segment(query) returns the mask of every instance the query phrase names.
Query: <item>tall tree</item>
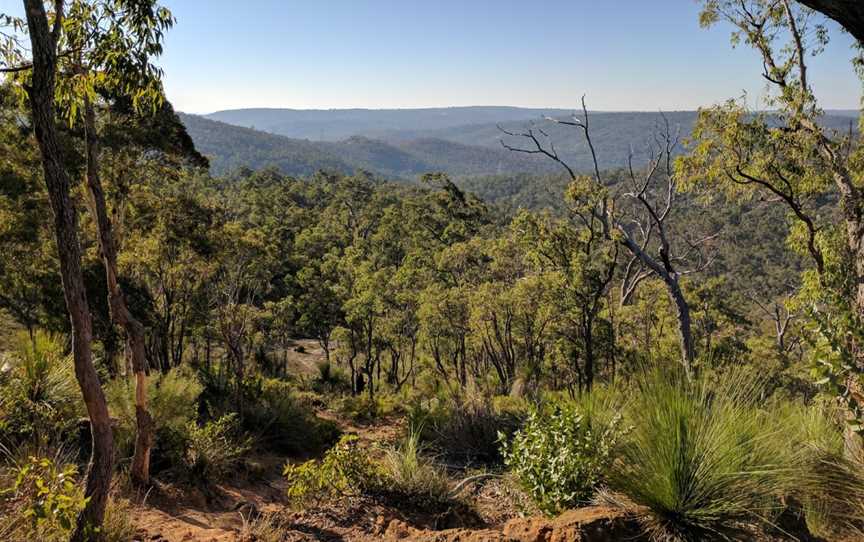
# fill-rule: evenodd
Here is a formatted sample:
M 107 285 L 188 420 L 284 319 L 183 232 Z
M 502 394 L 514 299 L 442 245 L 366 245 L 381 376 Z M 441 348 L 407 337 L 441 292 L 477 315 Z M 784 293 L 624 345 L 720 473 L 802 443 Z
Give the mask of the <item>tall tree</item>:
M 30 40 L 32 59 L 29 63 L 7 66 L 6 70 L 29 72 L 30 77 L 25 86 L 29 101 L 33 125 L 40 150 L 45 179 L 54 218 L 54 227 L 65 299 L 72 327 L 75 372 L 90 419 L 92 443 L 92 453 L 86 476 L 85 495 L 87 502 L 78 518 L 71 539 L 76 542 L 95 538 L 103 521 L 113 466 L 113 437 L 106 400 L 92 360 L 92 320 L 88 305 L 81 265 L 81 251 L 78 238 L 76 209 L 70 197 L 70 182 L 58 140 L 56 124 L 56 87 L 58 67 L 58 56 L 67 53 L 59 50 L 64 18 L 64 1 L 55 0 L 50 20 L 42 0 L 24 0 L 27 28 Z
M 72 2 L 65 27 L 66 40 L 73 53 L 66 63 L 78 86 L 83 89 L 80 103 L 83 115 L 86 162 L 86 179 L 98 233 L 99 244 L 106 275 L 110 314 L 113 324 L 125 331 L 127 346 L 136 383 L 135 400 L 137 424 L 136 444 L 130 474 L 134 483 L 144 485 L 149 483 L 150 453 L 153 441 L 153 423 L 147 408 L 147 369 L 144 326 L 129 309 L 120 281 L 117 262 L 118 247 L 108 210 L 100 172 L 100 147 L 97 129 L 95 101 L 101 96 L 129 101 L 139 110 L 148 106 L 157 111 L 163 98 L 160 81 L 161 72 L 150 63 L 151 57 L 160 54 L 162 32 L 173 24 L 171 14 L 153 1 L 119 2 Z M 77 104 L 73 102 L 70 109 L 75 112 Z
M 706 0 L 700 19 L 704 27 L 722 21 L 733 25 L 733 44 L 743 43 L 755 49 L 762 59 L 762 74 L 770 90 L 766 106 L 770 112 L 748 110 L 743 101 L 730 101 L 722 105 L 702 110 L 695 126 L 688 155 L 679 162 L 679 170 L 691 185 L 708 184 L 736 198 L 760 198 L 784 206 L 794 225 L 790 241 L 812 261 L 812 270 L 805 275 L 804 296 L 808 294 L 813 316 L 818 323 L 824 339 L 817 372 L 820 380 L 847 404 L 850 420 L 860 432 L 864 409 L 864 335 L 860 329 L 864 319 L 864 188 L 861 184 L 863 151 L 860 133 L 830 131 L 821 121 L 823 115 L 810 84 L 808 58 L 823 51 L 830 34 L 815 12 L 790 0 Z M 819 212 L 824 201 L 836 201 L 836 213 Z M 847 439 L 847 444 L 860 448 L 860 439 Z

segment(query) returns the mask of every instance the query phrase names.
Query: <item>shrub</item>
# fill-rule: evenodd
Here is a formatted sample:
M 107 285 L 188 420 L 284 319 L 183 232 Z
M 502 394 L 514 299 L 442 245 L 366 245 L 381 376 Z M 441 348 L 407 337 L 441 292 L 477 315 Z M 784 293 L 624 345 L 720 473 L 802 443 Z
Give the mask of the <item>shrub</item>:
M 530 414 L 524 428 L 516 432 L 508 445 L 505 435 L 501 435 L 503 461 L 542 511 L 553 515 L 563 509 L 588 502 L 603 479 L 623 433 L 619 417 L 614 417 L 604 424 L 574 406 L 562 405 L 547 413 L 538 410 Z
M 651 526 L 655 533 L 672 539 L 695 540 L 730 532 L 741 522 L 760 523 L 780 510 L 780 499 L 792 489 L 791 474 L 800 475 L 796 470 L 795 448 L 803 444 L 790 442 L 781 416 L 757 408 L 759 384 L 740 378 L 729 377 L 725 382 L 709 387 L 704 380 L 691 383 L 679 372 L 654 370 L 637 379 L 632 401 L 626 410 L 628 423 L 634 425 L 619 460 L 614 462 L 609 485 L 637 504 L 649 508 L 652 519 Z
M 816 404 L 805 407 L 800 404 L 781 404 L 780 414 L 786 418 L 783 427 L 787 428 L 786 437 L 787 442 L 795 442 L 801 453 L 797 454 L 797 459 L 801 466 L 797 470 L 792 496 L 803 507 L 808 528 L 814 535 L 833 540 L 861 538 L 864 531 L 864 465 L 858 460 L 845 454 L 842 427 L 845 422 L 842 410 L 835 404 Z
M 307 461 L 299 465 L 290 463 L 285 466 L 283 473 L 287 482 L 287 496 L 294 506 L 310 502 L 316 502 L 328 497 L 350 494 L 358 494 L 377 490 L 380 486 L 381 471 L 369 458 L 365 451 L 359 448 L 356 435 L 344 435 L 336 445 L 325 453 L 322 459 Z
M 356 422 L 363 423 L 369 423 L 386 416 L 393 414 L 401 409 L 401 403 L 397 396 L 388 394 L 380 394 L 371 399 L 366 393 L 354 396 L 350 395 L 338 398 L 333 404 L 333 408 L 340 414 Z
M 222 477 L 240 464 L 243 458 L 251 448 L 251 440 L 242 433 L 237 415 L 232 413 L 223 416 L 216 420 L 208 422 L 200 427 L 191 422 L 187 427 L 189 438 L 185 459 L 189 474 L 193 480 L 204 482 Z
M 330 447 L 338 440 L 339 434 L 338 426 L 334 422 L 318 418 L 312 410 L 308 395 L 298 395 L 289 383 L 273 379 L 268 379 L 261 382 L 260 391 L 254 401 L 248 401 L 243 420 L 246 430 L 258 434 L 261 442 L 277 452 L 293 455 L 300 455 L 317 453 Z
M 11 486 L 0 491 L 0 495 L 5 499 L 3 519 L 0 519 L 0 532 L 6 539 L 52 541 L 66 539 L 74 525 L 77 516 L 86 504 L 82 489 L 76 484 L 77 469 L 73 464 L 63 465 L 56 463 L 52 459 L 31 457 L 28 461 L 13 469 L 14 480 Z
M 501 402 L 501 409 L 487 399 L 476 399 L 464 401 L 449 399 L 433 403 L 431 407 L 424 408 L 418 403 L 409 414 L 409 426 L 422 427 L 421 439 L 429 444 L 438 452 L 451 460 L 494 465 L 502 461 L 499 435 L 504 433 L 508 438 L 523 424 L 524 416 L 520 410 L 521 404 L 517 407 L 508 402 Z
M 317 373 L 312 383 L 313 390 L 322 393 L 350 392 L 351 388 L 350 378 L 344 370 L 334 367 L 332 363 L 325 361 L 317 364 Z
M 14 348 L 5 361 L 9 368 L 6 374 L 0 376 L 0 440 L 14 446 L 26 441 L 47 444 L 55 443 L 72 434 L 72 429 L 76 423 L 80 402 L 71 356 L 67 354 L 62 336 L 38 331 L 32 340 L 24 333 L 18 335 Z
M 181 464 L 189 436 L 187 429 L 198 416 L 198 400 L 203 388 L 194 373 L 183 367 L 178 367 L 165 374 L 150 379 L 148 383 L 148 408 L 154 423 L 155 439 L 152 455 L 153 466 L 157 471 L 159 467 L 174 467 Z M 129 457 L 133 454 L 137 425 L 134 400 L 134 385 L 129 379 L 119 378 L 106 385 L 106 394 L 111 414 L 118 420 L 115 430 L 115 438 L 117 453 L 124 457 Z
M 382 489 L 399 501 L 409 503 L 416 506 L 437 505 L 446 503 L 449 499 L 449 481 L 445 472 L 427 457 L 423 455 L 423 448 L 420 442 L 420 432 L 413 428 L 405 440 L 398 446 L 387 450 L 383 462 L 383 476 L 386 482 Z
M 449 502 L 449 483 L 444 472 L 428 458 L 423 456 L 418 433 L 413 432 L 400 446 L 386 450 L 382 462 L 373 461 L 367 451 L 360 447 L 356 436 L 346 435 L 320 460 L 313 460 L 300 464 L 287 464 L 283 472 L 288 482 L 288 497 L 295 506 L 336 496 L 363 495 L 388 502 L 421 507 L 442 505 Z

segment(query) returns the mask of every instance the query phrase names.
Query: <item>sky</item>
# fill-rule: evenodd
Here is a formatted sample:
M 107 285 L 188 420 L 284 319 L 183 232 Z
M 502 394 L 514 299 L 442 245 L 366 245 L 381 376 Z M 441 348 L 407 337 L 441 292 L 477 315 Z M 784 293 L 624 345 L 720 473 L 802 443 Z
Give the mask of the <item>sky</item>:
M 481 105 L 573 108 L 584 93 L 592 110 L 689 110 L 747 93 L 754 105 L 766 88 L 760 76 L 761 63 L 749 48 L 731 49 L 728 25 L 701 30 L 698 23 L 699 2 L 690 0 L 162 0 L 176 16 L 176 25 L 166 36 L 165 53 L 158 63 L 165 69 L 165 92 L 178 110 L 194 113 L 249 107 L 278 107 L 304 109 L 355 108 L 402 108 Z M 822 56 L 811 61 L 811 81 L 824 108 L 857 109 L 862 86 L 850 67 L 852 38 L 835 30 L 832 42 Z M 0 13 L 21 13 L 20 0 L 0 0 Z

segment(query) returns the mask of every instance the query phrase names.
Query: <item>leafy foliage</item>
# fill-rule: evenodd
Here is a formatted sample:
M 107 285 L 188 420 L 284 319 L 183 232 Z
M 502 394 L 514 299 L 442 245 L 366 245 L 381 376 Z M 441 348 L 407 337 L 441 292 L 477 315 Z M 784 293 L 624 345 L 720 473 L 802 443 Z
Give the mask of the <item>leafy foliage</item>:
M 52 459 L 31 457 L 29 461 L 17 467 L 14 471 L 15 480 L 11 487 L 3 489 L 2 496 L 19 509 L 19 515 L 10 515 L 11 524 L 0 525 L 8 535 L 22 529 L 37 540 L 60 539 L 70 532 L 80 511 L 84 508 L 86 500 L 76 480 L 77 468 L 73 465 L 58 465 Z M 24 521 L 26 525 L 16 525 L 14 520 Z
M 598 486 L 604 481 L 606 473 L 626 432 L 622 426 L 620 416 L 615 416 L 602 425 L 591 419 L 591 413 L 563 404 L 546 413 L 538 410 L 530 414 L 523 428 L 516 432 L 509 443 L 505 434 L 501 434 L 503 461 L 541 509 L 549 515 L 589 502 Z
M 327 451 L 321 460 L 311 460 L 298 465 L 290 463 L 286 464 L 283 473 L 288 485 L 287 496 L 296 505 L 320 500 L 332 496 L 360 493 L 376 489 L 380 486 L 380 470 L 359 447 L 356 436 L 346 435 L 341 438 L 334 447 Z
M 199 427 L 193 423 L 188 424 L 187 430 L 189 440 L 185 455 L 185 459 L 189 474 L 194 480 L 208 482 L 226 475 L 241 464 L 244 457 L 250 450 L 252 443 L 250 439 L 242 434 L 237 416 L 233 414 L 228 414 L 218 419 L 210 421 Z

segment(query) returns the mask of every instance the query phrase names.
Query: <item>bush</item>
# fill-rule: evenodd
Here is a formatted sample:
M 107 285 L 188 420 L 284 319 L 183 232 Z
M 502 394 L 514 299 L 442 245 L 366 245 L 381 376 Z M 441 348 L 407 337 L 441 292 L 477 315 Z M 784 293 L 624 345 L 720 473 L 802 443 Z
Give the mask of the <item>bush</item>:
M 208 422 L 200 427 L 191 422 L 187 427 L 189 438 L 185 456 L 186 465 L 191 478 L 196 481 L 205 482 L 222 477 L 238 466 L 251 448 L 251 440 L 242 433 L 237 415 L 232 413 L 223 416 L 216 420 Z
M 800 462 L 793 456 L 805 443 L 790 442 L 788 428 L 780 415 L 757 408 L 759 385 L 742 378 L 727 377 L 726 382 L 709 387 L 702 381 L 690 383 L 679 372 L 654 370 L 637 379 L 632 401 L 626 410 L 628 423 L 634 425 L 619 460 L 614 462 L 609 485 L 637 504 L 649 508 L 652 518 L 651 526 L 655 533 L 672 539 L 697 540 L 730 532 L 743 522 L 759 524 L 782 510 L 780 500 L 794 488 L 796 476 L 801 481 Z
M 783 426 L 787 428 L 786 441 L 797 443 L 802 453 L 797 455 L 801 466 L 797 471 L 792 497 L 803 507 L 808 528 L 814 535 L 833 540 L 861 538 L 864 528 L 864 465 L 858 460 L 847 456 L 844 450 L 844 439 L 841 427 L 845 423 L 843 411 L 835 404 L 815 404 L 808 407 L 789 403 L 781 404 L 780 413 L 787 419 Z
M 0 440 L 13 447 L 26 441 L 43 445 L 55 444 L 72 435 L 80 406 L 80 396 L 74 374 L 72 357 L 66 353 L 65 343 L 61 335 L 38 331 L 32 342 L 27 334 L 18 334 L 14 349 L 4 361 L 9 366 L 5 374 L 0 374 Z M 0 368 L 4 364 L 0 359 Z
M 194 373 L 184 367 L 178 367 L 165 374 L 150 379 L 148 383 L 148 409 L 154 423 L 155 439 L 152 454 L 152 463 L 154 469 L 175 467 L 181 465 L 189 437 L 187 429 L 198 417 L 198 400 L 203 388 Z M 129 379 L 119 378 L 106 385 L 106 394 L 111 414 L 118 420 L 115 430 L 116 451 L 122 457 L 129 457 L 133 454 L 137 425 L 134 400 L 134 384 Z
M 290 463 L 285 466 L 283 473 L 287 482 L 287 496 L 294 506 L 312 502 L 317 502 L 325 498 L 350 494 L 358 494 L 373 491 L 380 487 L 380 470 L 369 458 L 365 451 L 359 448 L 356 436 L 346 435 L 319 460 L 310 460 L 298 465 Z
M 0 521 L 0 533 L 8 540 L 38 540 L 42 541 L 65 540 L 74 526 L 77 516 L 86 503 L 82 490 L 76 483 L 77 468 L 71 464 L 64 465 L 56 463 L 52 459 L 31 457 L 28 461 L 14 468 L 13 473 L 14 480 L 11 486 L 0 491 L 0 495 L 4 498 L 4 512 Z
M 297 394 L 289 383 L 273 379 L 268 379 L 261 382 L 259 394 L 255 399 L 248 401 L 243 420 L 245 429 L 258 435 L 262 443 L 277 452 L 292 455 L 302 455 L 318 453 L 330 447 L 338 440 L 339 434 L 338 426 L 334 422 L 318 418 L 311 409 L 311 402 L 308 394 Z
M 317 365 L 318 372 L 312 383 L 312 389 L 320 393 L 341 393 L 350 392 L 351 388 L 350 379 L 346 371 L 333 366 L 330 362 L 324 361 Z
M 619 417 L 613 417 L 604 424 L 589 416 L 591 412 L 567 405 L 561 405 L 548 414 L 538 410 L 530 414 L 524 428 L 515 433 L 511 442 L 507 444 L 505 435 L 501 435 L 504 462 L 541 510 L 550 514 L 588 502 L 604 478 L 623 433 Z
M 524 416 L 521 411 L 522 405 L 515 406 L 509 402 L 501 402 L 501 408 L 487 399 L 475 399 L 462 402 L 452 399 L 434 402 L 431 407 L 425 408 L 418 403 L 409 414 L 409 426 L 422 428 L 421 439 L 429 444 L 438 452 L 453 461 L 492 465 L 499 464 L 502 460 L 499 435 L 504 433 L 508 438 L 524 423 Z
M 385 416 L 393 414 L 401 409 L 401 404 L 397 396 L 388 394 L 378 394 L 371 400 L 367 393 L 357 395 L 350 395 L 338 398 L 333 404 L 334 410 L 340 414 L 358 423 L 370 423 Z
M 386 450 L 383 461 L 377 462 L 372 460 L 367 450 L 361 449 L 355 436 L 346 435 L 320 460 L 311 460 L 299 465 L 287 464 L 283 472 L 288 482 L 288 497 L 295 506 L 319 501 L 336 496 L 363 495 L 387 502 L 420 507 L 444 505 L 449 502 L 449 483 L 444 472 L 429 459 L 423 456 L 418 433 L 414 432 L 398 447 Z
M 399 446 L 386 450 L 383 462 L 383 476 L 386 482 L 382 489 L 394 497 L 396 501 L 405 502 L 416 506 L 439 505 L 449 502 L 449 481 L 444 471 L 431 460 L 423 455 L 423 448 L 420 442 L 420 432 L 412 428 L 407 438 Z
M 48 542 L 68 540 L 78 515 L 86 503 L 83 491 L 77 480 L 77 467 L 71 463 L 65 463 L 59 457 L 54 459 L 30 457 L 18 466 L 11 469 L 12 483 L 0 491 L 3 502 L 0 506 L 0 535 L 8 542 L 28 542 L 33 541 Z M 131 505 L 128 500 L 109 498 L 103 523 L 99 530 L 103 542 L 127 542 L 134 539 L 135 529 L 131 522 Z

